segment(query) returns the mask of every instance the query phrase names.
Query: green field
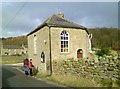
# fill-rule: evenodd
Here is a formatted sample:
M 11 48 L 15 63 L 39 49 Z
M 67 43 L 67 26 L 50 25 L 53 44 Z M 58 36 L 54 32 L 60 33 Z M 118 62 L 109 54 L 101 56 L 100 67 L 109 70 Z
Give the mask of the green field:
M 27 58 L 27 55 L 17 56 L 5 55 L 0 58 L 3 60 L 0 60 L 1 65 L 2 64 L 9 64 L 22 63 L 25 58 Z

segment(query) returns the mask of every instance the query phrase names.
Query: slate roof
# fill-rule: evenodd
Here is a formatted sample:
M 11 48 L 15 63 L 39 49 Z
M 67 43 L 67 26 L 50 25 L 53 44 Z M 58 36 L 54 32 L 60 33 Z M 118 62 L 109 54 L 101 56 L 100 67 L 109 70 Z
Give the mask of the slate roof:
M 41 28 L 45 26 L 53 27 L 57 27 L 70 28 L 74 28 L 79 29 L 86 30 L 88 34 L 88 31 L 85 29 L 88 29 L 82 26 L 72 22 L 64 18 L 59 16 L 60 15 L 55 14 L 53 15 L 46 20 L 40 25 L 36 28 L 34 29 L 36 30 L 34 30 L 27 35 L 27 36 L 37 31 Z

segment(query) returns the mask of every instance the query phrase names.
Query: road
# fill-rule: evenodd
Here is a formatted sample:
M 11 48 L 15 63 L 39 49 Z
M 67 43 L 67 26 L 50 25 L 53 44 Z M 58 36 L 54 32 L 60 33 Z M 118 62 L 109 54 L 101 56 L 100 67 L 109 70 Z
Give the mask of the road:
M 2 65 L 0 63 L 0 89 L 2 88 Z
M 56 89 L 58 89 L 59 88 L 64 89 L 62 88 L 69 89 L 66 87 L 62 87 L 58 85 L 51 82 L 40 79 L 40 80 L 34 78 L 29 76 L 25 76 L 24 73 L 23 73 L 15 68 L 11 66 L 5 65 L 3 66 L 2 67 L 2 87 L 48 87 L 52 89 L 56 87 Z

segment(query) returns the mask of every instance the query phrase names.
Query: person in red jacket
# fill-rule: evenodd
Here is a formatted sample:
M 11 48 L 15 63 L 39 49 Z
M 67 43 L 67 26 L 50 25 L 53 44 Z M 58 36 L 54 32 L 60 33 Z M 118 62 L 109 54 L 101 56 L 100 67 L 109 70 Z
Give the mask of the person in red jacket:
M 32 59 L 31 58 L 28 64 L 28 65 L 30 72 L 30 76 L 33 76 L 32 70 L 34 66 L 32 63 Z

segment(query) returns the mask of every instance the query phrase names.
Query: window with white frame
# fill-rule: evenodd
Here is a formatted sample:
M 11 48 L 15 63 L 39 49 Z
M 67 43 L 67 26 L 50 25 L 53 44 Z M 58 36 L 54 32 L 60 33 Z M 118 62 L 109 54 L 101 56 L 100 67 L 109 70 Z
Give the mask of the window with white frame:
M 36 48 L 37 40 L 36 42 L 37 38 L 35 34 L 34 36 L 34 54 L 36 54 Z
M 66 53 L 69 52 L 69 33 L 66 31 L 62 31 L 61 34 L 61 51 L 62 53 Z

